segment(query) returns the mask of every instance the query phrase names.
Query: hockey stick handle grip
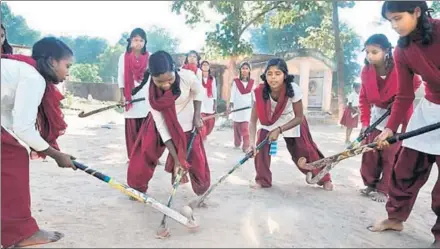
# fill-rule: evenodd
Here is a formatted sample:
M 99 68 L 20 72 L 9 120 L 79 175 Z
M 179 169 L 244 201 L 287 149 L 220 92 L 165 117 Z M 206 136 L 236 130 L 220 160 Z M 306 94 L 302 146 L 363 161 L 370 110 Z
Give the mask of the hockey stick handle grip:
M 397 135 L 394 136 L 387 139 L 388 143 L 392 144 L 412 137 L 426 133 L 440 128 L 440 122 L 439 122 L 426 126 L 422 127 L 418 129 L 404 133 Z
M 382 116 L 366 129 L 362 135 L 362 136 L 366 136 L 364 138 L 370 133 L 384 120 L 391 114 L 391 109 L 387 109 L 387 110 Z
M 78 162 L 73 160 L 73 164 L 79 169 L 107 183 L 110 181 L 111 177 L 108 176 L 100 172 L 93 169 L 89 168 L 86 166 Z
M 222 113 L 218 113 L 207 116 L 202 118 L 203 121 L 211 119 L 219 116 L 226 115 L 226 112 L 220 112 Z M 239 108 L 231 111 L 230 113 L 236 112 L 252 108 L 249 106 L 247 107 Z

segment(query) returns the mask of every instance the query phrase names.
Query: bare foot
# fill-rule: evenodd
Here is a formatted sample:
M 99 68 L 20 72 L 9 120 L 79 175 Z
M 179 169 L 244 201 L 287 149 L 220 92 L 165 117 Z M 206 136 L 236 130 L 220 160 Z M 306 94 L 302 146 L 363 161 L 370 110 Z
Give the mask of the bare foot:
M 328 191 L 332 191 L 334 187 L 332 183 L 333 182 L 328 181 L 323 184 L 323 188 Z
M 249 186 L 250 188 L 255 189 L 259 189 L 263 188 L 261 185 L 255 182 L 251 182 Z
M 402 231 L 403 229 L 403 222 L 400 221 L 395 219 L 385 219 L 371 226 L 368 226 L 367 229 L 373 232 L 381 232 L 387 230 Z
M 15 247 L 25 247 L 35 245 L 46 244 L 58 241 L 59 240 L 65 236 L 61 233 L 56 231 L 50 231 L 40 230 L 34 234 L 30 237 L 22 241 L 15 245 Z
M 388 199 L 387 195 L 383 194 L 385 193 L 379 192 L 375 192 L 371 194 L 371 198 L 373 201 L 380 202 L 386 202 Z
M 156 238 L 159 239 L 164 239 L 169 237 L 170 235 L 169 229 L 163 226 L 160 226 L 156 234 Z
M 376 189 L 371 187 L 366 187 L 365 189 L 361 189 L 360 192 L 362 194 L 366 196 L 367 196 L 371 195 L 369 194 L 376 191 Z

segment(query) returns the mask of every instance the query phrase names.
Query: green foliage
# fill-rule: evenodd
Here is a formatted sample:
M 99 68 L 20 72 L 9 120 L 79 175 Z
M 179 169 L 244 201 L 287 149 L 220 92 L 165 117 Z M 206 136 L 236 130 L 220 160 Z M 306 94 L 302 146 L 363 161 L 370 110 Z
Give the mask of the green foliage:
M 253 52 L 251 44 L 242 38 L 243 33 L 253 25 L 260 25 L 264 23 L 266 14 L 270 13 L 275 10 L 280 10 L 277 16 L 279 23 L 296 20 L 296 18 L 306 14 L 311 9 L 319 5 L 319 2 L 299 1 L 234 1 L 218 0 L 199 2 L 201 1 L 192 1 L 178 0 L 173 3 L 172 7 L 172 11 L 178 14 L 185 13 L 186 24 L 194 27 L 195 23 L 208 22 L 213 20 L 207 19 L 203 10 L 208 8 L 214 11 L 223 18 L 216 25 L 216 30 L 206 33 L 206 51 L 209 56 L 214 57 L 218 56 L 223 57 L 229 56 L 248 55 Z
M 308 34 L 306 30 L 311 26 L 319 26 L 322 20 L 321 15 L 318 11 L 313 11 L 308 14 L 300 18 L 293 24 L 286 25 L 282 28 L 271 27 L 270 21 L 272 17 L 267 16 L 264 24 L 258 28 L 254 28 L 249 31 L 251 35 L 250 40 L 257 53 L 274 53 L 304 48 L 299 42 L 301 37 L 306 37 Z
M 317 49 L 330 58 L 334 58 L 336 61 L 335 46 L 335 40 L 332 17 L 332 11 L 330 6 L 325 6 L 324 11 L 323 19 L 320 26 L 316 27 L 309 27 L 307 30 L 309 36 L 300 38 L 300 44 L 306 48 L 310 48 Z M 344 23 L 340 24 L 340 37 L 342 49 L 343 50 L 344 72 L 343 80 L 344 80 L 345 89 L 349 89 L 359 75 L 361 67 L 357 62 L 356 57 L 357 57 L 357 53 L 361 48 L 361 41 L 359 36 L 353 28 Z M 333 80 L 334 85 L 333 89 L 338 89 L 338 81 Z M 353 5 L 346 1 L 344 7 L 352 7 Z
M 70 70 L 71 77 L 75 80 L 83 82 L 112 82 L 117 81 L 118 60 L 121 54 L 123 54 L 127 45 L 128 32 L 124 32 L 116 45 L 110 47 L 107 40 L 99 37 L 79 36 L 80 37 L 64 36 L 58 38 L 66 43 L 74 52 L 75 63 Z M 10 43 L 31 46 L 40 38 L 40 33 L 29 28 L 22 16 L 17 16 L 13 15 L 8 5 L 2 2 L 1 5 L 1 20 L 7 31 L 7 37 Z M 146 30 L 148 43 L 147 48 L 152 53 L 158 50 L 164 50 L 171 53 L 175 53 L 180 43 L 178 39 L 172 36 L 171 33 L 164 28 L 154 26 Z
M 432 1 L 432 3 L 431 8 L 434 9 L 433 17 L 436 18 L 440 18 L 440 1 L 436 0 L 437 1 Z
M 7 3 L 1 2 L 1 22 L 5 27 L 7 34 L 7 38 L 9 43 L 13 44 L 29 46 L 33 46 L 34 43 L 40 39 L 40 32 L 33 30 L 29 28 L 25 20 L 22 16 L 18 15 L 14 15 L 11 10 Z
M 92 83 L 99 83 L 103 81 L 99 75 L 99 69 L 98 65 L 92 64 L 74 64 L 70 69 L 70 75 L 73 81 L 85 82 Z
M 119 57 L 123 54 L 125 50 L 125 46 L 119 44 L 115 44 L 117 45 L 109 47 L 99 56 L 99 75 L 105 83 L 106 82 L 117 82 L 118 72 L 118 65 Z
M 155 26 L 152 26 L 152 27 L 146 30 L 147 38 L 147 48 L 149 52 L 153 53 L 159 50 L 163 50 L 168 52 L 171 53 L 176 53 L 177 50 L 179 45 L 180 45 L 180 41 L 176 38 L 172 36 L 172 35 L 167 29 Z
M 180 44 L 180 39 L 176 38 L 165 28 L 159 27 L 154 25 L 149 28 L 145 30 L 147 38 L 147 49 L 151 54 L 159 50 L 163 50 L 172 53 L 176 53 L 177 49 Z M 121 34 L 121 38 L 119 39 L 118 44 L 126 48 L 128 43 L 127 41 L 130 35 L 128 31 Z
M 119 45 L 126 46 L 127 44 L 127 39 L 129 38 L 130 34 L 127 32 L 123 32 L 121 35 L 121 37 L 118 42 Z
M 62 36 L 58 37 L 69 46 L 73 50 L 75 59 L 75 63 L 86 64 L 98 64 L 98 56 L 104 52 L 108 48 L 109 44 L 105 39 L 97 37 L 81 36 L 75 38 L 68 36 Z
M 315 8 L 307 14 L 298 18 L 294 23 L 288 24 L 281 28 L 271 26 L 276 18 L 277 14 L 266 18 L 266 22 L 259 28 L 251 29 L 251 42 L 258 52 L 265 53 L 273 53 L 305 48 L 315 49 L 321 52 L 329 58 L 335 60 L 335 42 L 332 18 L 332 12 L 330 6 L 327 2 L 322 2 L 321 5 L 316 4 L 321 8 Z M 347 89 L 351 89 L 351 86 L 359 74 L 361 66 L 356 62 L 357 53 L 361 48 L 361 43 L 360 38 L 353 29 L 346 24 L 342 22 L 340 35 L 344 56 L 344 81 Z M 355 2 L 338 2 L 339 5 L 343 4 L 343 7 L 352 7 Z M 334 89 L 337 89 L 337 81 L 333 79 Z

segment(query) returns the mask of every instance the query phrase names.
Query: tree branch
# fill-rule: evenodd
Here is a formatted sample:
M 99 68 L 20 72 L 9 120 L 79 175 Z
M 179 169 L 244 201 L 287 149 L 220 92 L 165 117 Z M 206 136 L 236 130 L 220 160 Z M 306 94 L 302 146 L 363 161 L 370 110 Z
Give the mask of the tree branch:
M 280 2 L 278 2 L 271 8 L 265 11 L 263 11 L 250 20 L 240 31 L 238 36 L 238 40 L 239 39 L 246 29 L 251 25 L 259 18 L 271 11 L 277 9 L 279 6 L 280 8 Z

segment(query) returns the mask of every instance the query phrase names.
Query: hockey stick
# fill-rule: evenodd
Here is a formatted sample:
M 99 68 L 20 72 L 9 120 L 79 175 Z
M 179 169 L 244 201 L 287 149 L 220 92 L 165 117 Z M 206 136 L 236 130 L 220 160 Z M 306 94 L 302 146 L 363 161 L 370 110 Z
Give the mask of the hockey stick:
M 87 166 L 73 160 L 74 165 L 79 169 L 91 175 L 108 184 L 112 187 L 119 190 L 123 193 L 135 199 L 140 202 L 147 204 L 162 213 L 165 214 L 186 227 L 192 229 L 199 227 L 194 221 L 184 216 L 180 213 L 174 210 L 167 207 L 151 197 L 144 193 L 138 191 L 124 184 L 118 182 L 111 177 L 108 176 Z
M 392 107 L 391 103 L 388 107 L 386 112 L 377 120 L 366 129 L 363 133 L 359 135 L 357 139 L 350 143 L 350 145 L 346 148 L 348 149 L 352 149 L 356 147 L 358 147 L 362 140 L 366 138 L 377 126 L 391 114 L 391 105 Z
M 221 112 L 223 113 L 219 113 L 207 116 L 202 118 L 203 121 L 207 120 L 221 116 L 227 115 L 227 113 L 225 112 Z M 239 108 L 231 111 L 230 113 L 237 112 L 248 109 L 252 108 L 249 106 L 247 107 Z
M 82 118 L 90 116 L 94 114 L 95 114 L 111 109 L 118 107 L 124 107 L 128 104 L 134 103 L 137 102 L 143 101 L 146 99 L 144 98 L 138 98 L 125 103 L 124 105 L 120 104 L 116 104 L 105 107 L 100 108 L 86 113 L 83 111 L 81 111 L 78 115 L 78 117 Z
M 254 152 L 248 152 L 243 159 L 242 159 L 231 169 L 224 175 L 215 183 L 200 197 L 194 201 L 189 204 L 189 207 L 193 209 L 200 206 L 211 192 L 221 183 L 248 160 L 252 157 L 253 153 Z M 257 151 L 261 149 L 268 141 L 267 138 L 257 145 L 256 149 Z
M 347 150 L 341 153 L 325 158 L 319 160 L 311 163 L 305 164 L 300 162 L 300 161 L 304 162 L 304 158 L 300 158 L 298 161 L 298 167 L 308 170 L 312 170 L 316 168 L 323 168 L 314 178 L 311 172 L 308 172 L 306 176 L 306 182 L 310 184 L 314 184 L 318 183 L 321 179 L 341 161 L 354 156 L 367 152 L 371 151 L 377 148 L 377 142 L 372 143 L 368 144 L 349 150 Z M 435 130 L 440 128 L 440 122 L 438 122 L 433 124 L 408 132 L 393 136 L 385 140 L 390 144 L 391 144 L 416 136 Z
M 171 204 L 175 195 L 180 184 L 181 179 L 183 176 L 185 172 L 181 170 L 179 170 L 175 179 L 173 185 L 170 196 L 169 196 L 167 204 L 167 207 L 171 208 Z M 161 238 L 168 237 L 169 233 L 166 220 L 167 216 L 168 215 L 164 214 L 159 228 L 156 235 L 157 238 Z M 197 134 L 197 128 L 194 127 L 193 131 L 192 131 L 190 140 L 187 147 L 187 152 L 186 159 L 189 160 L 189 158 L 192 148 L 193 143 Z M 192 219 L 193 220 L 192 214 L 188 214 Z

